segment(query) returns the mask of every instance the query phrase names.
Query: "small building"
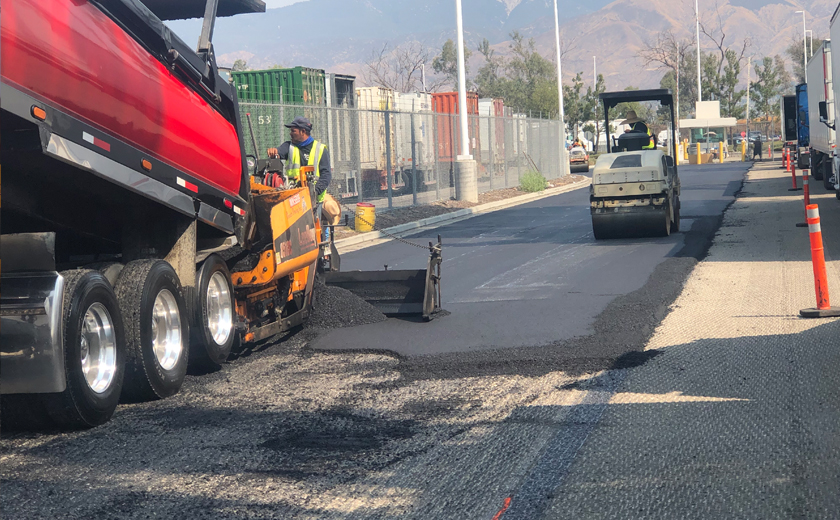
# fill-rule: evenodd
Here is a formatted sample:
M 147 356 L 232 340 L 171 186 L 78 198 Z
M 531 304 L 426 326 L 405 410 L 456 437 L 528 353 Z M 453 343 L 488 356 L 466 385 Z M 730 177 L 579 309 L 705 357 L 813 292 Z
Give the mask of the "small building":
M 727 137 L 731 132 L 731 128 L 735 127 L 737 122 L 735 117 L 720 117 L 720 101 L 697 101 L 696 106 L 696 117 L 692 119 L 679 119 L 680 130 L 688 130 L 690 135 L 689 142 L 691 150 L 696 150 L 696 144 L 700 144 L 703 152 L 708 153 L 713 149 L 717 149 L 720 142 L 727 142 Z

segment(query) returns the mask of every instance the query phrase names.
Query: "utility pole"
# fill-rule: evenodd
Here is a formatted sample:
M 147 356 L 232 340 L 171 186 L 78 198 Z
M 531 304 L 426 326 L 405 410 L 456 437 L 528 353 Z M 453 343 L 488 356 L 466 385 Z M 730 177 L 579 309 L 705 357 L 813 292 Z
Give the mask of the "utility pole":
M 559 30 L 559 21 L 557 5 L 557 0 L 554 0 L 555 36 L 555 45 L 557 65 L 557 77 L 559 110 L 559 147 L 560 171 L 564 177 L 570 175 L 569 167 L 569 163 L 566 156 L 566 149 L 565 120 L 562 85 L 561 60 Z
M 807 76 L 807 36 L 805 15 L 805 11 L 804 10 L 794 12 L 797 14 L 801 13 L 803 20 L 803 78 L 804 80 Z
M 699 17 L 699 13 L 698 0 L 695 0 L 696 24 L 696 36 L 697 58 L 697 90 L 698 102 L 702 102 L 701 72 L 701 61 L 700 44 Z
M 458 101 L 459 115 L 461 154 L 465 159 L 472 159 L 469 148 L 468 123 L 468 118 L 466 92 L 465 64 L 464 53 L 463 30 L 461 0 L 456 0 L 457 47 L 458 57 Z
M 456 0 L 456 17 L 458 64 L 458 101 L 461 153 L 457 155 L 453 173 L 456 195 L 456 200 L 465 200 L 471 202 L 478 202 L 478 193 L 476 164 L 470 152 L 469 144 L 467 98 L 462 13 L 461 0 Z
M 748 145 L 749 143 L 749 129 L 750 107 L 750 92 L 751 70 L 751 57 L 752 56 L 748 57 L 747 78 L 747 86 L 746 109 L 746 132 L 745 137 L 747 140 Z
M 425 93 L 427 92 L 426 88 L 425 73 L 425 64 L 421 64 L 421 80 L 423 92 Z

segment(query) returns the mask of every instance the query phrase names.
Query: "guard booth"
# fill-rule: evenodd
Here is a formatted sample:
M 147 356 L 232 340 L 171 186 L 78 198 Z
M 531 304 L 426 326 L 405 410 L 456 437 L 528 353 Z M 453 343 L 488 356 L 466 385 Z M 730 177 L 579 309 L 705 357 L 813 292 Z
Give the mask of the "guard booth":
M 689 131 L 689 141 L 688 152 L 690 164 L 701 164 L 710 162 L 716 151 L 719 158 L 723 159 L 724 144 L 730 153 L 734 153 L 735 148 L 730 139 L 732 135 L 731 129 L 736 126 L 737 120 L 733 117 L 720 118 L 720 101 L 701 101 L 696 103 L 695 119 L 680 119 L 680 128 Z M 700 153 L 698 162 L 698 144 Z

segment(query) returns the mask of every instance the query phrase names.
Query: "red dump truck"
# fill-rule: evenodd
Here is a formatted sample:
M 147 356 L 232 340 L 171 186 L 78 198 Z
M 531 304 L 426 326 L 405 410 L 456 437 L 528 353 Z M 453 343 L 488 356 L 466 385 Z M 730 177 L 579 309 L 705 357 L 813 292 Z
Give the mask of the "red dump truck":
M 340 261 L 333 244 L 322 240 L 320 212 L 315 210 L 313 167 L 303 167 L 295 183 L 285 177 L 279 159 L 246 161 L 236 95 L 218 73 L 211 38 L 216 16 L 266 10 L 260 0 L 1 0 L 0 41 L 2 192 L 2 291 L 0 297 L 0 389 L 3 414 L 11 410 L 42 411 L 63 427 L 91 427 L 109 420 L 120 399 L 143 400 L 168 397 L 180 390 L 189 364 L 217 365 L 225 361 L 236 342 L 260 341 L 302 323 L 310 313 L 316 270 L 329 282 Z M 362 287 L 368 296 L 396 312 L 431 313 L 436 279 L 424 272 L 345 273 L 333 281 Z M 173 34 L 161 20 L 205 17 L 197 52 Z

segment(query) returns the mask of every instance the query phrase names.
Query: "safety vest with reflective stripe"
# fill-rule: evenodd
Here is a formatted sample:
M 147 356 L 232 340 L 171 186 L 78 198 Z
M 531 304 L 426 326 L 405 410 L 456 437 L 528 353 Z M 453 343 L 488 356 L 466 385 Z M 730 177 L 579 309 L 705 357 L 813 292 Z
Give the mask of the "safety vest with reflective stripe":
M 642 149 L 654 149 L 655 147 L 653 137 L 651 132 L 649 128 L 645 125 L 646 132 L 647 134 L 650 138 L 648 144 L 642 147 Z M 639 123 L 635 123 L 630 127 L 635 130 L 635 125 Z
M 289 179 L 297 180 L 300 174 L 301 162 L 301 156 L 300 149 L 296 146 L 290 143 L 290 152 L 288 166 L 286 170 L 286 174 Z M 320 161 L 327 146 L 317 140 L 313 140 L 307 166 L 314 166 L 314 171 L 316 179 L 320 177 L 319 166 Z M 317 202 L 322 203 L 326 195 L 326 189 L 317 198 Z

